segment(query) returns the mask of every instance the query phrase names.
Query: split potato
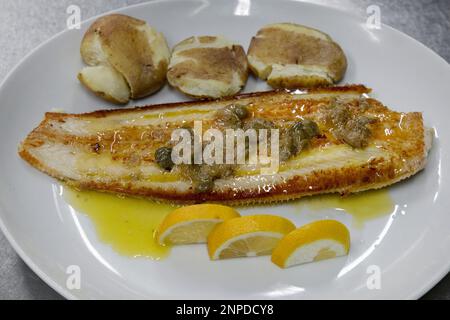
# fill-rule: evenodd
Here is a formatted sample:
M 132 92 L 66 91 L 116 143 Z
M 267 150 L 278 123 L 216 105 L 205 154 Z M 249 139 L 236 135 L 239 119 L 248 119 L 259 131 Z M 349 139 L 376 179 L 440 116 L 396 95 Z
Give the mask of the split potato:
M 264 26 L 252 40 L 248 52 L 248 59 L 250 68 L 255 75 L 264 80 L 272 87 L 292 89 L 317 87 L 337 83 L 343 78 L 347 68 L 347 59 L 341 47 L 328 35 L 318 30 L 292 23 L 281 23 Z
M 170 51 L 163 35 L 151 27 L 144 21 L 120 14 L 112 14 L 100 18 L 93 23 L 85 34 L 81 44 L 81 57 L 88 66 L 81 70 L 78 77 L 82 84 L 99 96 L 111 102 L 122 104 L 128 103 L 130 99 L 137 99 L 145 97 L 157 91 L 165 84 L 167 70 L 170 58 Z
M 221 36 L 195 36 L 184 40 L 174 47 L 168 71 L 167 77 L 169 84 L 190 97 L 215 99 L 223 97 L 232 96 L 239 92 L 246 84 L 248 77 L 248 64 L 246 55 L 244 49 L 239 45 Z

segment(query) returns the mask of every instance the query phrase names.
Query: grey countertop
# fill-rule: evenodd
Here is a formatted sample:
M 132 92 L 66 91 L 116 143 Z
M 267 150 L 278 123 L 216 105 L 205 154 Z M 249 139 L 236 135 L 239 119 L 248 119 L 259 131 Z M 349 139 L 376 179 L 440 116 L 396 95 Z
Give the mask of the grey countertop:
M 38 45 L 66 27 L 66 10 L 69 5 L 76 4 L 81 8 L 83 20 L 110 10 L 146 1 L 139 0 L 4 0 L 0 0 L 0 82 L 11 69 L 28 53 Z M 428 46 L 449 62 L 450 58 L 450 0 L 383 0 L 379 1 L 359 0 L 311 0 L 310 2 L 322 3 L 352 11 L 363 16 L 367 7 L 372 4 L 380 5 L 382 22 L 402 31 Z M 61 299 L 63 298 L 48 286 L 36 275 L 30 270 L 15 252 L 0 231 L 0 300 L 7 299 Z M 427 299 L 450 299 L 450 273 L 428 293 L 423 297 Z

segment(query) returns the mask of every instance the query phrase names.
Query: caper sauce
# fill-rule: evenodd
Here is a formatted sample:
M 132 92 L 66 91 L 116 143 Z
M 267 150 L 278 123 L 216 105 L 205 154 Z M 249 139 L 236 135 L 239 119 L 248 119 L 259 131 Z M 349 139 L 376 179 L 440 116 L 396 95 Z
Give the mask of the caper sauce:
M 280 160 L 285 161 L 298 154 L 307 147 L 312 139 L 320 134 L 319 126 L 313 121 L 306 119 L 295 123 L 288 128 L 283 129 L 276 126 L 272 121 L 261 118 L 254 118 L 248 119 L 250 113 L 245 105 L 233 104 L 217 111 L 214 122 L 215 126 L 224 130 L 229 128 L 246 130 L 251 129 L 280 129 Z M 222 164 L 216 164 L 212 165 L 202 164 L 183 164 L 178 166 L 183 176 L 192 181 L 194 191 L 198 193 L 204 193 L 211 192 L 214 187 L 214 181 L 218 179 L 233 176 L 236 165 Z M 175 167 L 171 157 L 172 148 L 168 147 L 162 147 L 157 150 L 155 154 L 155 159 L 157 163 L 162 169 L 170 171 Z
M 215 121 L 216 127 L 226 129 L 235 129 L 242 128 L 243 120 L 247 118 L 249 114 L 247 107 L 243 105 L 237 104 L 233 104 L 221 109 L 216 112 L 216 119 Z
M 281 135 L 280 142 L 280 161 L 286 161 L 290 158 L 297 155 L 303 150 L 309 146 L 311 140 L 315 137 L 320 136 L 320 131 L 318 125 L 312 120 L 305 119 L 295 123 L 288 129 L 283 131 Z
M 367 146 L 372 133 L 368 125 L 376 122 L 376 119 L 360 114 L 352 114 L 350 111 L 349 106 L 337 101 L 333 101 L 325 114 L 325 122 L 332 127 L 331 131 L 335 138 L 342 141 L 355 148 L 363 148 Z M 367 102 L 362 103 L 363 110 L 367 109 Z

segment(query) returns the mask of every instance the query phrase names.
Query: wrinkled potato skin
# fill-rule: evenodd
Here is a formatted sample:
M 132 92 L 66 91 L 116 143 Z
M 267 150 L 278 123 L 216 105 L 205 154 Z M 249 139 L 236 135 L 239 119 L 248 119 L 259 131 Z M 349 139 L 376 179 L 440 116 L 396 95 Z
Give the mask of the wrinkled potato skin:
M 141 98 L 156 92 L 165 84 L 170 52 L 164 39 L 162 47 L 156 47 L 150 43 L 145 31 L 143 31 L 146 26 L 146 22 L 128 16 L 117 14 L 112 14 L 98 19 L 90 26 L 83 39 L 81 47 L 81 56 L 87 65 L 109 64 L 124 76 L 131 89 L 131 94 L 130 98 L 135 99 Z M 155 63 L 155 50 L 162 50 L 165 59 Z

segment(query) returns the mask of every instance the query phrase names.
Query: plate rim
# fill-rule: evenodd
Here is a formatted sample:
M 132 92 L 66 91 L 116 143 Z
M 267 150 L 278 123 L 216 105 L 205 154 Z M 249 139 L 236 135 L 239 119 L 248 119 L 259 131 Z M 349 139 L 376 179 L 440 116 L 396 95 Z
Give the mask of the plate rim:
M 15 237 L 11 234 L 2 218 L 4 211 L 0 205 L 0 229 L 7 240 L 17 254 L 22 260 L 35 274 L 60 295 L 66 299 L 73 300 L 81 300 L 82 298 L 74 294 L 51 277 L 36 264 L 22 248 L 17 242 Z M 429 277 L 429 281 L 425 283 L 413 292 L 409 293 L 405 299 L 419 299 L 424 295 L 445 277 L 450 271 L 450 256 L 447 263 L 442 265 L 439 272 L 435 273 Z M 44 47 L 49 43 L 63 36 L 72 30 L 65 28 L 41 43 L 35 47 L 17 62 L 0 83 L 0 93 L 4 86 L 26 60 Z M 168 2 L 178 2 L 181 0 L 151 0 L 114 9 L 91 17 L 81 22 L 81 26 L 85 25 L 92 22 L 102 16 L 114 13 L 120 13 L 125 10 Z M 361 19 L 360 15 L 346 8 L 341 8 L 333 5 L 322 3 L 309 2 L 309 0 L 302 1 L 294 0 L 281 0 L 285 2 L 294 3 L 300 5 L 320 7 L 337 11 L 353 19 Z M 404 37 L 418 45 L 427 51 L 429 55 L 441 63 L 450 64 L 445 59 L 436 52 L 411 36 L 385 23 L 381 23 L 382 28 L 386 28 L 395 33 Z

